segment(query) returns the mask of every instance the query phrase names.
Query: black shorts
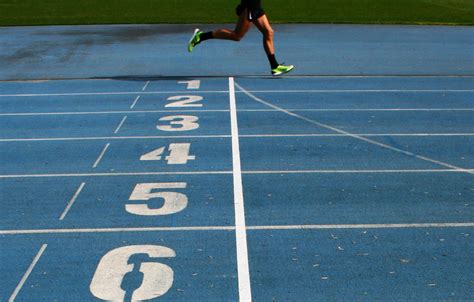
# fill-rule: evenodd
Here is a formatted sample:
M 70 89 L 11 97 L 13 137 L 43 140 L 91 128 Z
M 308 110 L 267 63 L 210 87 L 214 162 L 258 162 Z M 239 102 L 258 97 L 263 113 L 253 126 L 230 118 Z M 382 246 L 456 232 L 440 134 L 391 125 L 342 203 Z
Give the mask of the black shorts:
M 241 0 L 241 3 L 237 6 L 236 10 L 236 14 L 239 16 L 247 9 L 248 14 L 247 15 L 247 19 L 248 21 L 252 21 L 257 19 L 261 17 L 265 14 L 265 12 L 261 5 L 261 0 Z

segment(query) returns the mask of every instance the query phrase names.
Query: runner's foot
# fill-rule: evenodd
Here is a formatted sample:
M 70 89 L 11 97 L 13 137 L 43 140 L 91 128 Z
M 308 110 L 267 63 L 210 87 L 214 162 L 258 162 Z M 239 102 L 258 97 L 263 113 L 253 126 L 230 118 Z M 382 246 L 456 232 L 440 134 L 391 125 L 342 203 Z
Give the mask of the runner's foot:
M 271 72 L 273 76 L 277 76 L 288 73 L 289 72 L 294 69 L 294 66 L 292 65 L 284 66 L 286 65 L 280 65 L 276 68 L 271 70 Z
M 196 28 L 193 35 L 189 41 L 188 46 L 188 52 L 192 52 L 194 47 L 201 42 L 200 36 L 203 32 L 198 29 L 200 28 Z

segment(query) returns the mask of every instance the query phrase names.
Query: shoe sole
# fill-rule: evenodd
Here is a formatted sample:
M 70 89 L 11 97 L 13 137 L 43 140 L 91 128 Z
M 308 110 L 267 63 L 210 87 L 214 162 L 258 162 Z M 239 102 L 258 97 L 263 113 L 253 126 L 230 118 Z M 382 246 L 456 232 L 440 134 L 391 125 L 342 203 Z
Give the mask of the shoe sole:
M 287 72 L 282 72 L 272 73 L 273 76 L 277 76 L 288 73 L 294 69 L 294 65 L 293 67 L 286 71 Z
M 192 51 L 194 47 L 192 49 L 191 47 L 191 43 L 192 41 L 200 30 L 199 28 L 196 28 L 193 35 L 192 36 L 188 43 L 188 52 L 192 52 Z

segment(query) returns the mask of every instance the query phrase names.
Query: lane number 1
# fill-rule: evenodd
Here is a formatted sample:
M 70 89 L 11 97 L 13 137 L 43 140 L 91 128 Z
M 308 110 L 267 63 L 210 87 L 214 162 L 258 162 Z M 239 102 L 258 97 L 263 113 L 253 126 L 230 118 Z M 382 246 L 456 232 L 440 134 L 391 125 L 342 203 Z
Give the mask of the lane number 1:
M 187 89 L 199 89 L 200 87 L 200 80 L 191 80 L 189 81 L 180 81 L 177 83 L 182 84 L 187 84 Z

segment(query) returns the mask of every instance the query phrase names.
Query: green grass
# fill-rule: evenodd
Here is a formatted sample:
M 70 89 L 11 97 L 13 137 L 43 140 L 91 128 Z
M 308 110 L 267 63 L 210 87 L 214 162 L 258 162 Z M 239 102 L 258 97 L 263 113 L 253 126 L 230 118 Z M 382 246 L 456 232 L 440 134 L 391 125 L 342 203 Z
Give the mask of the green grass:
M 150 23 L 222 23 L 235 22 L 234 9 L 239 0 L 0 0 L 0 25 L 34 25 L 79 24 Z M 263 4 L 271 21 L 275 23 L 363 23 L 370 24 L 374 23 L 387 24 L 451 24 L 474 25 L 474 0 L 263 0 Z

